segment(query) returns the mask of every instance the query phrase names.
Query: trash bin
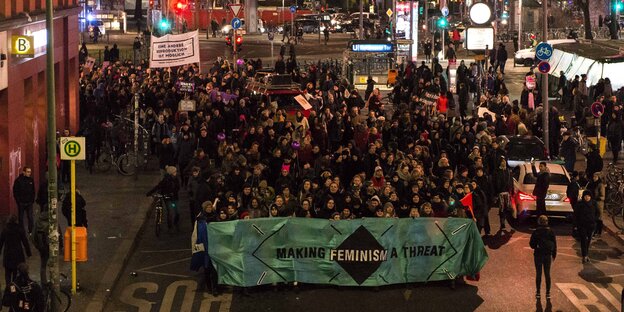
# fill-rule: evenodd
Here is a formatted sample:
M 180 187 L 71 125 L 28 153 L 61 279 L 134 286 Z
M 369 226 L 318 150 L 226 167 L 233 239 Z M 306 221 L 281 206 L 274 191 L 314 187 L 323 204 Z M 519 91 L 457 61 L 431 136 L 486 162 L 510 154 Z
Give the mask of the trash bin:
M 600 137 L 599 152 L 599 153 L 602 158 L 605 154 L 606 153 L 607 141 L 606 137 L 602 136 Z M 588 140 L 596 145 L 597 137 L 587 137 Z
M 390 69 L 388 72 L 387 82 L 387 86 L 392 86 L 396 83 L 396 79 L 398 74 L 398 71 L 395 69 Z
M 75 227 L 76 247 L 76 261 L 81 262 L 86 262 L 88 258 L 87 257 L 87 228 L 83 227 Z M 64 236 L 64 261 L 71 261 L 71 251 L 72 247 L 71 242 L 71 227 L 67 227 Z

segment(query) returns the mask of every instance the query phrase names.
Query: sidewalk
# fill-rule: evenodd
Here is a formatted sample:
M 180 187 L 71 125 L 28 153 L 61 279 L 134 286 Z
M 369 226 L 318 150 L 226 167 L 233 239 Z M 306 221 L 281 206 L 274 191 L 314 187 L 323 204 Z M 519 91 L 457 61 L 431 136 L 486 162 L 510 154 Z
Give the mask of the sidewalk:
M 122 272 L 137 238 L 147 217 L 151 200 L 143 194 L 155 185 L 160 178 L 158 171 L 141 172 L 137 181 L 132 177 L 125 177 L 118 174 L 112 169 L 107 173 L 89 175 L 81 162 L 77 166 L 77 180 L 76 184 L 86 202 L 87 217 L 89 222 L 88 233 L 88 262 L 77 263 L 77 280 L 79 284 L 79 291 L 72 299 L 71 311 L 101 311 L 110 295 L 110 291 Z M 40 280 L 39 272 L 40 260 L 38 252 L 31 243 L 32 257 L 26 260 L 30 268 L 31 278 L 36 281 Z M 71 285 L 71 262 L 63 262 L 63 254 L 59 254 L 60 272 L 68 276 L 68 281 L 63 281 L 62 286 Z M 60 204 L 58 218 L 63 234 L 67 225 L 67 221 L 60 211 Z

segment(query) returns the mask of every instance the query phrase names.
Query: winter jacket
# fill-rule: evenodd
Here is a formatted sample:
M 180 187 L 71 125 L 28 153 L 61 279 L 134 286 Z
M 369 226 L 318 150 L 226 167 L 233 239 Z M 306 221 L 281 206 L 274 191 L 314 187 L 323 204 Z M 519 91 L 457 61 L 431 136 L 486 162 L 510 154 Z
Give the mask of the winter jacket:
M 16 223 L 8 223 L 0 236 L 0 250 L 3 254 L 3 264 L 6 269 L 17 269 L 18 264 L 25 262 L 26 259 L 24 251 L 29 258 L 31 254 L 30 246 L 23 227 Z
M 546 197 L 549 186 L 549 172 L 539 172 L 538 174 L 534 165 L 531 165 L 533 173 L 533 175 L 537 178 L 534 189 L 532 195 L 533 195 L 539 198 L 545 198 L 545 195 Z
M 15 180 L 13 187 L 13 195 L 17 203 L 30 204 L 34 203 L 35 199 L 35 192 L 34 181 L 32 177 L 28 177 L 22 174 Z
M 578 226 L 590 228 L 595 227 L 597 221 L 599 217 L 599 212 L 596 201 L 592 199 L 590 201 L 586 201 L 583 199 L 578 203 L 574 213 L 575 220 Z
M 539 226 L 532 234 L 530 240 L 530 246 L 534 251 L 534 256 L 547 256 L 549 255 L 555 258 L 557 253 L 557 249 L 556 238 L 554 232 L 549 227 L 545 226 Z

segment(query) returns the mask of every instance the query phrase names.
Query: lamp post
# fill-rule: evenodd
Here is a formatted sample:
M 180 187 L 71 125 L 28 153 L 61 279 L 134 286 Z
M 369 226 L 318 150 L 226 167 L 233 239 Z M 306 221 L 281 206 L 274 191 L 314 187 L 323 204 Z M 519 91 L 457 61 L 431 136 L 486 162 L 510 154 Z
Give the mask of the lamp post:
M 542 97 L 543 109 L 542 118 L 543 140 L 547 151 L 550 156 L 549 133 L 549 104 L 548 100 L 549 96 L 548 79 L 549 74 L 545 72 L 542 76 Z M 548 15 L 547 11 L 548 9 L 547 5 L 547 1 L 542 0 L 543 20 L 543 42 L 547 42 L 548 38 L 548 25 L 547 21 Z

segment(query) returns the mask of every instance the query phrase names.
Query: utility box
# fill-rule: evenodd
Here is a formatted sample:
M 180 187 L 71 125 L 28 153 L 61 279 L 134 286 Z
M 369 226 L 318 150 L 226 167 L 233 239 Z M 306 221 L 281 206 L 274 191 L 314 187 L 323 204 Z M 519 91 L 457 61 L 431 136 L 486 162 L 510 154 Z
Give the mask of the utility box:
M 88 258 L 87 255 L 87 228 L 83 227 L 75 227 L 76 249 L 76 262 L 86 262 Z M 71 240 L 71 227 L 67 227 L 64 236 L 64 261 L 68 262 L 71 261 L 71 251 L 72 247 Z

